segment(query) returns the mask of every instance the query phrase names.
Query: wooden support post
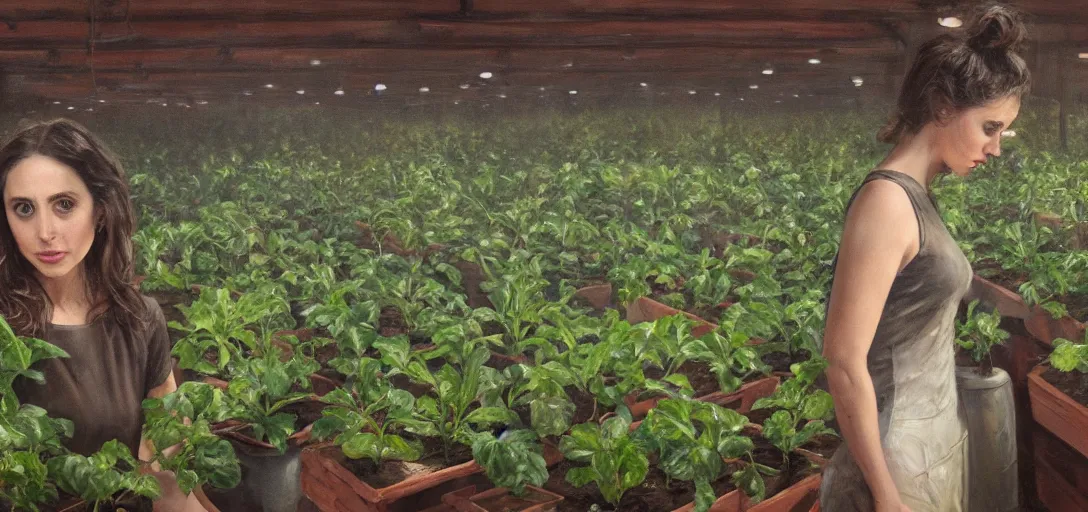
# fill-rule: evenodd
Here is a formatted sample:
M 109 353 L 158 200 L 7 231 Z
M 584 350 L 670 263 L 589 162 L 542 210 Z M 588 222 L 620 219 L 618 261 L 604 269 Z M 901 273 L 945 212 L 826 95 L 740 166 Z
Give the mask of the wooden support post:
M 1072 113 L 1073 101 L 1073 88 L 1071 84 L 1073 75 L 1069 69 L 1069 59 L 1063 47 L 1057 58 L 1058 74 L 1059 128 L 1061 144 L 1064 151 L 1069 151 L 1069 118 Z

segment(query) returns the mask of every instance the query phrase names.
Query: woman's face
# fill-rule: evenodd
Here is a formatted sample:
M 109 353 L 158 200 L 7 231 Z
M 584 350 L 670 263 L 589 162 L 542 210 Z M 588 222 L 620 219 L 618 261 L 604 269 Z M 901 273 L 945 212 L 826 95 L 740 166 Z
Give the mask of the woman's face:
M 1008 129 L 1017 116 L 1020 108 L 1020 98 L 1013 96 L 995 101 L 983 106 L 965 110 L 938 127 L 937 145 L 938 153 L 946 167 L 959 176 L 965 177 L 978 165 L 985 162 L 990 156 L 1000 156 L 1000 141 L 1002 132 Z
M 40 278 L 55 279 L 66 277 L 80 268 L 94 241 L 96 224 L 94 203 L 91 194 L 74 169 L 52 158 L 33 154 L 17 163 L 8 174 L 4 188 L 3 203 L 6 219 L 20 252 L 37 270 Z

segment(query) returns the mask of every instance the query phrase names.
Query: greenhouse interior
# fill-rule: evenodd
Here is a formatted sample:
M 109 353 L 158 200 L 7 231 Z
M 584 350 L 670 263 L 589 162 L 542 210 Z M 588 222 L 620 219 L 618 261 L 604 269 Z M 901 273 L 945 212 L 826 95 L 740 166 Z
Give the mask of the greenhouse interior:
M 0 510 L 64 511 L 579 512 L 1088 511 L 1088 117 L 1088 4 L 1083 0 L 1024 0 L 992 5 L 954 0 L 236 0 L 20 0 L 0 4 L 0 182 L 5 214 L 0 231 Z

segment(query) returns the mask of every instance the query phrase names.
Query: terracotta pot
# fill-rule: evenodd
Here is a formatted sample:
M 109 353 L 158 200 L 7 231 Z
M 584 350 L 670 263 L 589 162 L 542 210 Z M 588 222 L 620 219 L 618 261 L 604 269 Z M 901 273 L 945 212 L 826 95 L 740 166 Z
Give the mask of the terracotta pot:
M 482 492 L 476 493 L 476 486 L 470 486 L 459 490 L 448 493 L 442 496 L 442 503 L 450 507 L 451 512 L 554 512 L 559 502 L 563 501 L 564 497 L 558 494 L 533 486 L 526 486 L 525 496 L 520 498 L 511 497 L 507 488 L 495 488 Z M 501 503 L 505 499 L 516 501 L 516 503 Z M 497 501 L 490 506 L 483 506 L 479 503 L 487 503 Z
M 1027 305 L 1019 295 L 1003 287 L 981 277 L 976 274 L 973 278 L 970 290 L 965 298 L 967 302 L 977 299 L 983 304 L 987 305 L 997 311 L 1003 316 L 1025 320 L 1029 318 L 1031 314 Z
M 1034 460 L 1036 469 L 1035 478 L 1038 499 L 1051 511 L 1081 511 L 1088 510 L 1088 462 L 1082 454 L 1076 452 L 1060 440 L 1044 430 L 1036 428 L 1033 434 Z
M 302 452 L 302 486 L 304 494 L 323 512 L 389 512 L 397 501 L 420 494 L 440 491 L 444 493 L 464 486 L 464 484 L 450 489 L 441 488 L 452 481 L 484 473 L 484 469 L 473 460 L 428 474 L 415 475 L 395 484 L 382 488 L 375 488 L 361 480 L 332 457 L 330 450 L 341 450 L 327 441 Z M 553 466 L 563 460 L 563 456 L 555 446 L 545 442 L 543 450 L 547 466 Z
M 1042 375 L 1050 367 L 1044 364 L 1035 368 L 1028 376 L 1029 391 L 1032 413 L 1037 423 L 1045 428 L 1070 445 L 1084 456 L 1088 458 L 1088 408 L 1080 404 L 1045 380 Z
M 1062 338 L 1077 342 L 1083 339 L 1086 325 L 1067 315 L 1057 320 L 1048 312 L 1039 306 L 1034 306 L 1025 322 L 1028 332 L 1038 340 L 1048 345 L 1052 345 L 1054 339 Z
M 711 505 L 709 512 L 805 512 L 810 510 L 818 499 L 820 485 L 822 481 L 822 475 L 817 474 L 806 478 L 779 493 L 756 504 L 752 504 L 749 498 L 740 490 L 735 490 L 721 497 Z M 690 512 L 694 510 L 695 504 L 694 502 L 679 508 L 673 512 Z
M 597 310 L 603 310 L 612 303 L 613 286 L 609 283 L 587 286 L 579 289 L 575 292 L 575 296 L 580 297 L 584 299 Z
M 692 328 L 692 335 L 697 338 L 717 329 L 716 325 L 688 312 L 681 311 L 645 297 L 640 297 L 626 307 L 626 320 L 632 324 L 644 322 L 651 322 L 661 318 L 681 313 L 700 323 Z

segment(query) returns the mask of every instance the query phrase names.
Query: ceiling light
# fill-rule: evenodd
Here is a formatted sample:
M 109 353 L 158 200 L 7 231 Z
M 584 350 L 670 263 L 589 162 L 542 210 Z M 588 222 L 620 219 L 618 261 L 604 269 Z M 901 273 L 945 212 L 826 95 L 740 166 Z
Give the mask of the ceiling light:
M 338 88 L 335 92 L 334 90 L 334 95 L 339 96 L 343 96 L 345 95 L 345 91 L 341 88 Z
M 454 103 L 455 105 L 459 105 L 460 104 L 460 100 L 455 100 Z
M 568 69 L 573 67 L 573 62 L 567 62 L 562 65 L 563 68 L 567 68 Z
M 374 89 L 379 92 L 387 90 L 387 86 L 383 83 L 379 83 L 375 85 Z
M 319 100 L 318 102 L 313 103 L 316 105 L 320 105 L 320 104 Z
M 59 101 L 54 101 L 53 104 L 55 105 L 59 105 L 62 103 Z
M 774 70 L 771 68 L 766 68 L 768 69 L 764 69 L 762 72 L 763 75 L 772 75 L 774 74 Z
M 578 93 L 578 91 L 576 90 L 572 90 L 568 92 L 570 93 L 568 94 L 573 95 L 577 95 Z
M 689 95 L 693 95 L 697 94 L 697 91 L 693 90 L 689 90 L 688 93 Z
M 166 107 L 168 106 L 168 103 L 165 103 L 165 102 L 161 104 L 161 106 Z
M 70 111 L 75 109 L 75 107 L 74 106 L 71 106 L 67 107 L 67 110 L 71 110 Z
M 252 94 L 252 92 L 247 90 L 245 91 L 243 91 L 243 95 L 247 96 L 251 96 Z
M 505 99 L 507 96 L 505 94 L 499 94 L 498 98 Z
M 424 86 L 424 87 L 419 88 L 419 92 L 422 93 L 426 93 L 430 92 L 430 91 L 429 87 Z
M 1001 133 L 1002 138 L 1009 138 L 1016 137 L 1017 133 L 1013 130 L 1006 130 Z
M 539 86 L 539 91 L 543 92 L 544 90 L 545 92 L 546 88 L 542 86 L 540 88 Z
M 301 89 L 300 89 L 296 91 L 296 94 L 303 95 L 305 94 L 305 90 Z
M 320 59 L 313 59 L 310 61 L 310 65 L 313 66 L 320 66 L 322 63 Z
M 640 87 L 648 87 L 648 84 L 644 82 L 639 83 Z
M 820 64 L 821 62 L 821 60 L 817 58 L 810 58 L 808 61 L 808 63 L 815 65 Z
M 269 83 L 264 86 L 267 89 L 272 89 L 275 87 L 274 84 Z
M 714 96 L 719 97 L 721 96 L 721 93 L 720 92 L 716 92 L 715 91 Z
M 485 72 L 480 73 L 479 77 L 483 79 L 491 79 L 494 75 L 490 72 L 485 71 Z
M 93 112 L 94 110 L 94 109 L 89 107 L 89 108 L 86 109 L 87 112 Z
M 1084 52 L 1086 53 L 1079 53 L 1078 56 L 1081 59 L 1088 59 L 1088 52 Z
M 206 100 L 198 100 L 195 102 L 199 105 L 207 105 L 209 102 Z
M 773 102 L 777 104 L 781 103 L 781 100 L 776 100 Z
M 470 88 L 470 85 L 466 83 L 467 84 L 462 84 L 458 87 L 463 90 L 466 90 Z
M 793 94 L 794 99 L 795 98 L 799 98 L 800 97 L 799 94 Z
M 860 87 L 863 85 L 864 81 L 860 76 L 854 76 L 850 79 L 856 87 Z
M 106 103 L 106 100 L 103 99 L 99 99 L 98 102 L 101 103 Z
M 759 89 L 759 87 L 757 84 L 753 84 L 748 87 L 753 90 Z
M 745 101 L 745 100 L 742 96 L 741 98 L 740 96 L 739 101 Z
M 957 17 L 944 17 L 942 18 L 938 18 L 939 25 L 949 28 L 957 28 L 962 27 L 963 23 L 961 19 Z

